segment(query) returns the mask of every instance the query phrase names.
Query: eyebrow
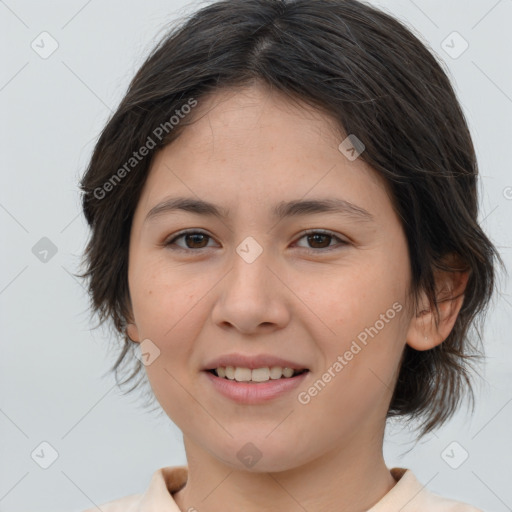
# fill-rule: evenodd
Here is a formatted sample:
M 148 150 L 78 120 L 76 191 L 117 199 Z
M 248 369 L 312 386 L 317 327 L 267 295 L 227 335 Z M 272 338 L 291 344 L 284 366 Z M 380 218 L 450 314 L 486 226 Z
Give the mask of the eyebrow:
M 301 200 L 294 200 L 287 202 L 281 202 L 276 205 L 272 212 L 273 216 L 279 220 L 290 217 L 294 217 L 312 214 L 329 213 L 337 213 L 358 222 L 374 222 L 374 216 L 366 210 L 346 200 L 338 198 L 321 198 L 323 199 Z M 168 198 L 154 206 L 147 214 L 144 222 L 149 221 L 167 213 L 178 211 L 184 211 L 205 216 L 212 216 L 221 219 L 226 219 L 230 217 L 230 210 L 201 199 L 182 197 L 175 197 L 173 198 Z

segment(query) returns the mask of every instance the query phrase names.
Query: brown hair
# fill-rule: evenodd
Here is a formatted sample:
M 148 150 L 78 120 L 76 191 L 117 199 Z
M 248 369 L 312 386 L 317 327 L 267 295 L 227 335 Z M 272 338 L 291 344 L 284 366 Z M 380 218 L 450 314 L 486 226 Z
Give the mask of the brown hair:
M 134 367 L 123 384 L 146 372 L 131 350 L 132 343 L 124 332 L 131 311 L 128 283 L 128 245 L 133 214 L 155 153 L 165 145 L 171 143 L 192 120 L 182 106 L 225 87 L 242 87 L 260 80 L 291 98 L 312 106 L 334 118 L 344 133 L 355 134 L 366 146 L 361 158 L 385 179 L 392 194 L 393 205 L 404 227 L 410 255 L 412 304 L 417 308 L 419 290 L 425 290 L 432 308 L 438 313 L 435 291 L 434 269 L 470 271 L 463 304 L 451 333 L 443 343 L 427 351 L 417 351 L 406 345 L 388 416 L 417 416 L 423 419 L 421 436 L 443 423 L 455 412 L 465 391 L 474 399 L 467 365 L 481 356 L 477 342 L 468 335 L 473 325 L 481 343 L 480 325 L 495 287 L 495 259 L 502 263 L 499 254 L 478 224 L 477 179 L 476 157 L 468 126 L 448 77 L 427 47 L 401 23 L 388 14 L 356 0 L 222 0 L 202 8 L 174 28 L 156 46 L 131 82 L 127 93 L 101 133 L 81 184 L 84 214 L 92 231 L 84 256 L 87 267 L 81 277 L 87 278 L 92 308 L 102 323 L 109 318 L 125 342 L 112 370 L 116 372 L 126 358 Z M 152 147 L 145 158 L 131 160 L 141 147 Z M 457 256 L 458 265 L 449 265 L 443 258 L 450 254 Z M 180 118 L 175 127 L 170 120 L 173 115 Z

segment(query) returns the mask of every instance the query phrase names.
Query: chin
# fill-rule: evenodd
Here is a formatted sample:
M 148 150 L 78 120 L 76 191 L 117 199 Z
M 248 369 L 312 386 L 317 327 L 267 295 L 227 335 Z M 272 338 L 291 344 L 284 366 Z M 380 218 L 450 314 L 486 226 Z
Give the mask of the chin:
M 215 452 L 211 452 L 214 457 L 221 463 L 225 464 L 231 468 L 238 471 L 245 471 L 253 473 L 281 472 L 297 468 L 306 462 L 303 453 L 300 460 L 297 458 L 298 452 L 296 448 L 296 444 L 292 443 L 288 446 L 283 445 L 283 443 L 276 439 L 280 446 L 275 446 L 271 441 L 259 442 L 243 441 L 239 443 L 233 443 L 232 449 L 229 449 L 219 454 L 217 444 Z

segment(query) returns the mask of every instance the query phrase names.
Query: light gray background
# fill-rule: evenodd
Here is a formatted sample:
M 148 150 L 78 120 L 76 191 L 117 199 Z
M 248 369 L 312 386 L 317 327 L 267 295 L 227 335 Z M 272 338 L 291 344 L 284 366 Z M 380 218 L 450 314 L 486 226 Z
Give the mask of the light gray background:
M 44 2 L 9 0 L 0 2 L 1 64 L 0 68 L 1 154 L 0 220 L 3 234 L 0 289 L 2 351 L 0 361 L 0 508 L 1 512 L 37 511 L 76 511 L 145 489 L 153 472 L 162 466 L 186 463 L 179 430 L 165 417 L 145 413 L 134 398 L 121 396 L 108 369 L 115 357 L 114 343 L 106 330 L 91 331 L 86 293 L 81 283 L 69 273 L 76 272 L 88 233 L 81 215 L 77 185 L 101 128 L 124 94 L 129 81 L 168 23 L 199 5 L 184 1 L 82 0 Z M 509 267 L 511 256 L 512 177 L 510 167 L 512 96 L 511 49 L 512 0 L 452 1 L 396 0 L 374 3 L 383 6 L 405 22 L 444 60 L 470 124 L 479 157 L 481 173 L 481 219 L 485 228 Z M 390 425 L 384 450 L 388 466 L 410 467 L 421 482 L 437 493 L 474 504 L 485 511 L 512 511 L 511 464 L 512 382 L 512 346 L 510 342 L 512 305 L 507 278 L 503 278 L 488 318 L 485 337 L 488 360 L 474 416 L 462 410 L 452 422 L 416 445 L 408 431 Z M 469 48 L 456 59 L 446 53 L 441 44 L 455 30 L 469 43 Z M 31 250 L 42 237 L 50 238 L 58 252 L 44 264 Z M 58 452 L 57 461 L 44 470 L 30 457 L 35 448 L 43 460 L 51 452 L 38 446 L 45 440 Z M 470 457 L 457 469 L 450 468 L 441 455 L 454 440 L 460 444 L 447 454 L 458 461 L 466 449 Z M 52 41 L 41 32 L 46 31 L 58 42 L 58 49 L 45 60 L 31 48 L 32 41 L 48 50 Z M 460 41 L 448 39 L 452 53 L 461 49 Z

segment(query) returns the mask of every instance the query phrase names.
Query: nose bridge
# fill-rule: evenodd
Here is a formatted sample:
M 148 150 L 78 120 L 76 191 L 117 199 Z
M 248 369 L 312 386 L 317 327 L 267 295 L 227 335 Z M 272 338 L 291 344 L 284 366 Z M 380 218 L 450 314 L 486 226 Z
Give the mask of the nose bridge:
M 276 279 L 269 267 L 275 266 L 271 260 L 272 251 L 264 247 L 252 237 L 247 237 L 236 247 L 231 259 L 231 270 L 222 285 L 212 313 L 214 321 L 218 324 L 230 324 L 242 331 L 249 332 L 264 324 L 271 324 L 282 327 L 287 321 L 289 315 Z
M 237 293 L 241 290 L 243 296 L 246 292 L 250 292 L 256 291 L 260 294 L 265 292 L 266 285 L 269 284 L 270 272 L 266 265 L 270 265 L 269 258 L 270 251 L 267 247 L 263 248 L 265 243 L 260 236 L 260 243 L 252 236 L 247 236 L 235 249 L 235 253 L 233 256 L 233 275 L 231 279 L 231 286 L 235 285 L 237 289 Z

